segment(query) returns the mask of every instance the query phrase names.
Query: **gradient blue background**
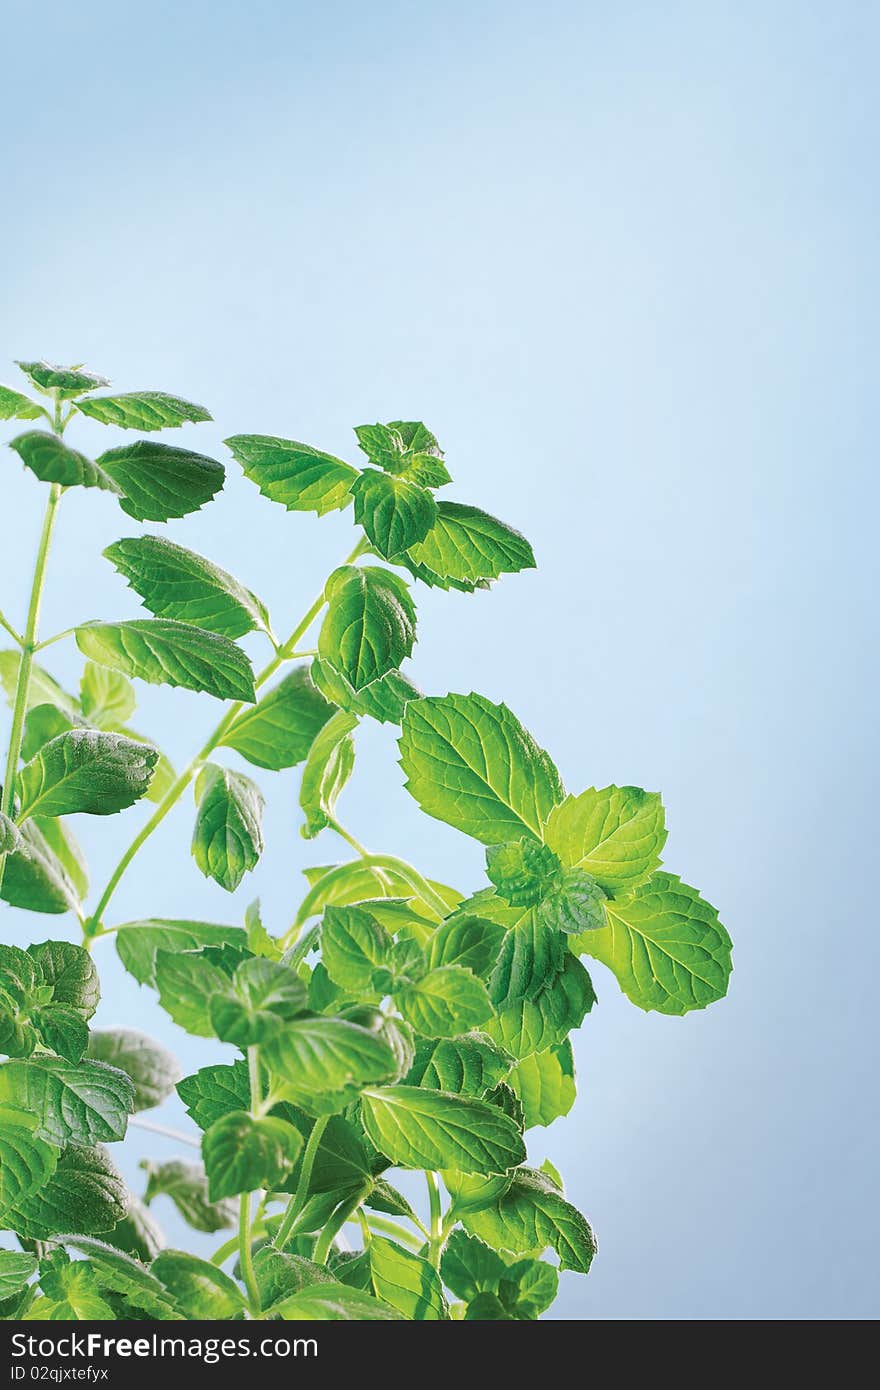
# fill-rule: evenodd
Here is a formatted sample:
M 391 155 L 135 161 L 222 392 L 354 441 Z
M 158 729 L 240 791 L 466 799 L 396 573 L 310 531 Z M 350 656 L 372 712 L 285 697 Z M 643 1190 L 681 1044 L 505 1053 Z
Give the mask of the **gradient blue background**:
M 877 1314 L 876 1094 L 872 1056 L 878 958 L 874 887 L 877 652 L 869 617 L 876 579 L 878 9 L 874 4 L 282 3 L 155 3 L 18 6 L 5 17 L 1 355 L 87 361 L 124 389 L 163 387 L 207 403 L 217 420 L 183 436 L 206 449 L 236 431 L 279 432 L 351 455 L 354 422 L 424 417 L 444 443 L 459 497 L 496 510 L 530 534 L 541 568 L 471 598 L 419 591 L 421 637 L 412 672 L 426 691 L 475 690 L 507 700 L 557 760 L 571 789 L 616 780 L 664 790 L 670 828 L 667 863 L 719 905 L 737 946 L 730 999 L 684 1021 L 638 1013 L 597 966 L 600 1003 L 577 1038 L 581 1093 L 573 1116 L 531 1137 L 534 1156 L 553 1153 L 602 1246 L 589 1280 L 567 1275 L 554 1315 L 566 1319 L 864 1318 Z M 288 515 L 260 497 L 233 469 L 221 501 L 166 533 L 221 560 L 269 600 L 280 628 L 289 624 L 351 543 L 351 519 Z M 113 915 L 235 916 L 259 892 L 270 927 L 283 928 L 302 889 L 297 868 L 338 853 L 300 840 L 293 774 L 272 785 L 267 856 L 233 901 L 197 873 L 187 855 L 193 803 L 179 807 L 122 886 Z M 373 846 L 404 852 L 426 871 L 469 889 L 481 882 L 480 848 L 418 813 L 402 788 L 391 731 L 370 726 L 360 737 L 360 776 L 345 795 L 344 819 Z M 99 556 L 103 545 L 136 529 L 104 495 L 64 498 L 43 631 L 86 617 L 135 616 L 136 602 Z M 39 520 L 40 488 L 7 454 L 2 485 L 2 606 L 20 618 Z M 185 1039 L 103 944 L 101 1022 L 137 1024 L 173 1043 L 189 1068 L 217 1055 L 217 1046 Z M 207 699 L 143 687 L 139 722 L 183 761 L 217 716 Z M 81 826 L 100 882 L 144 812 Z M 4 930 L 35 939 L 67 924 L 3 912 Z M 79 665 L 69 645 L 53 650 L 53 669 L 72 684 Z M 127 1152 L 170 1155 L 173 1145 L 134 1133 Z M 106 436 L 84 422 L 73 441 L 97 449 Z

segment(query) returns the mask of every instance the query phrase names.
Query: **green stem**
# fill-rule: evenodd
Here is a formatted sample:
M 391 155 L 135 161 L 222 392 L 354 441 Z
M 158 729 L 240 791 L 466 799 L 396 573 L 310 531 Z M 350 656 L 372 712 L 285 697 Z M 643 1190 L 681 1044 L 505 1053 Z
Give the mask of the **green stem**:
M 190 784 L 203 763 L 222 741 L 232 724 L 246 706 L 244 702 L 236 702 L 230 708 L 193 760 L 174 782 L 159 805 L 125 852 L 113 872 L 99 899 L 91 919 L 91 936 L 108 934 L 102 926 L 102 919 L 115 892 L 132 861 L 180 798 Z M 285 662 L 293 658 L 296 651 L 296 645 L 318 616 L 325 603 L 323 589 L 303 616 L 287 640 L 256 679 L 255 687 L 258 691 Z M 350 564 L 363 553 L 366 542 L 362 539 L 343 563 Z
M 16 779 L 21 752 L 35 647 L 48 558 L 58 505 L 62 492 L 61 485 L 53 484 L 50 489 L 35 564 L 28 612 L 17 679 L 5 775 L 0 803 L 0 811 L 9 817 L 13 811 Z M 0 855 L 0 888 L 4 877 L 6 853 Z
M 250 1310 L 254 1315 L 258 1315 L 260 1310 L 260 1297 L 254 1270 L 251 1243 L 250 1210 L 251 1193 L 242 1193 L 240 1197 L 239 1212 L 239 1258 L 242 1277 L 247 1291 Z
M 427 1170 L 425 1176 L 428 1189 L 430 1212 L 430 1222 L 431 1232 L 429 1244 L 429 1259 L 434 1268 L 439 1270 L 443 1224 L 441 1198 L 436 1173 Z
M 370 859 L 370 852 L 349 832 L 337 821 L 332 817 L 328 819 L 328 828 L 331 829 L 344 840 L 364 859 Z
M 416 1251 L 421 1249 L 423 1242 L 418 1236 L 406 1229 L 399 1226 L 394 1222 L 371 1212 L 369 1219 L 369 1225 L 375 1232 L 386 1235 L 394 1239 Z
M 237 1233 L 231 1237 L 210 1256 L 210 1263 L 219 1267 L 233 1254 L 238 1252 L 239 1246 L 239 1234 Z M 266 1233 L 265 1221 L 254 1221 L 251 1225 L 251 1236 L 252 1240 Z
M 325 1263 L 335 1238 L 345 1224 L 355 1213 L 370 1190 L 371 1184 L 364 1183 L 348 1201 L 342 1203 L 328 1222 L 318 1239 L 314 1250 L 313 1259 L 316 1264 L 321 1265 Z
M 283 1250 L 290 1236 L 296 1221 L 307 1200 L 312 1172 L 319 1146 L 330 1117 L 323 1116 L 315 1120 L 303 1157 L 299 1178 L 295 1192 L 291 1197 L 274 1240 L 276 1249 Z
M 136 1115 L 131 1115 L 128 1121 L 129 1127 L 133 1127 L 171 1139 L 178 1143 L 200 1150 L 202 1145 L 197 1138 L 155 1121 L 145 1119 Z
M 16 630 L 6 618 L 4 614 L 0 610 L 0 627 L 3 627 L 16 643 L 19 647 L 23 645 L 23 638 Z

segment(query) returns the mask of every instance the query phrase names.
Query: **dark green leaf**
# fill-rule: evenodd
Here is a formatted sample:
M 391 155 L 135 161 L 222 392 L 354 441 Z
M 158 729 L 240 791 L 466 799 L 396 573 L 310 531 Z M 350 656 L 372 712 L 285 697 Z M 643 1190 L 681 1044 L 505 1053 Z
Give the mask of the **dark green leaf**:
M 168 1249 L 160 1252 L 152 1263 L 151 1272 L 165 1287 L 190 1320 L 223 1320 L 237 1318 L 244 1310 L 244 1295 L 230 1277 L 215 1266 L 195 1256 L 182 1251 Z
M 264 1245 L 255 1253 L 253 1261 L 256 1281 L 262 1308 L 269 1308 L 284 1298 L 317 1285 L 334 1282 L 334 1276 L 323 1267 L 304 1257 L 276 1249 L 270 1245 Z
M 534 906 L 547 896 L 561 877 L 561 864 L 556 855 L 545 845 L 529 839 L 521 839 L 488 847 L 486 854 L 487 875 L 504 901 L 514 906 Z
M 36 815 L 51 817 L 78 812 L 100 815 L 113 814 L 134 804 L 147 791 L 158 757 L 158 751 L 149 745 L 137 743 L 118 734 L 88 729 L 74 729 L 49 741 L 20 772 L 17 787 L 21 802 L 21 818 Z
M 212 1201 L 261 1188 L 271 1189 L 281 1182 L 294 1164 L 302 1147 L 302 1136 L 294 1126 L 279 1118 L 267 1115 L 257 1120 L 245 1111 L 234 1111 L 217 1120 L 203 1135 L 202 1150 L 208 1176 L 209 1194 Z
M 45 704 L 32 707 L 26 714 L 21 754 L 24 761 L 29 761 L 52 739 L 77 727 L 85 727 L 84 721 L 73 721 L 54 705 Z
M 54 1237 L 57 1233 L 72 1230 L 84 1235 L 101 1234 L 111 1230 L 126 1216 L 128 1200 L 124 1182 L 105 1149 L 99 1146 L 94 1148 L 69 1145 L 59 1159 L 54 1174 L 26 1199 L 17 1203 L 14 1211 L 7 1219 L 8 1225 L 24 1238 L 43 1240 Z
M 86 1019 L 92 1018 L 101 997 L 98 972 L 88 951 L 73 943 L 61 941 L 46 941 L 30 945 L 26 950 L 36 963 L 43 983 L 51 987 L 53 1004 L 61 1004 L 71 1006 Z
M 63 399 L 73 398 L 110 384 L 107 378 L 86 370 L 81 366 L 59 366 L 41 361 L 17 361 L 16 364 L 34 385 L 44 393 L 55 392 Z
M 88 894 L 89 883 L 87 866 L 83 852 L 76 838 L 65 821 L 53 818 L 35 817 L 32 823 L 37 829 L 73 886 L 75 893 L 81 902 Z
M 427 944 L 427 960 L 429 967 L 434 968 L 443 965 L 456 965 L 465 967 L 480 977 L 488 976 L 496 963 L 505 933 L 503 925 L 469 912 L 465 909 L 456 912 L 433 932 Z
M 354 767 L 355 751 L 352 733 L 357 725 L 357 717 L 338 710 L 322 728 L 314 740 L 303 771 L 300 790 L 300 805 L 307 819 L 300 831 L 305 838 L 312 838 L 329 824 L 334 815 L 337 799 L 350 777 Z
M 317 735 L 333 713 L 333 707 L 313 685 L 306 665 L 294 669 L 263 696 L 253 708 L 242 712 L 223 737 L 222 744 L 236 750 L 252 764 L 274 770 L 295 766 L 306 758 Z
M 37 1270 L 37 1261 L 32 1254 L 3 1250 L 0 1253 L 0 1299 L 6 1299 L 19 1292 Z
M 415 1060 L 406 1078 L 405 1084 L 479 1098 L 507 1077 L 512 1065 L 512 1058 L 480 1031 L 458 1037 L 420 1042 L 416 1050 Z
M 230 574 L 200 555 L 161 537 L 145 536 L 120 540 L 102 552 L 143 601 L 144 606 L 157 617 L 181 620 L 233 640 L 257 629 L 268 630 L 268 615 L 262 602 Z
M 64 1244 L 87 1257 L 97 1283 L 102 1290 L 120 1294 L 131 1304 L 157 1320 L 170 1320 L 178 1316 L 169 1293 L 158 1279 L 138 1261 L 103 1241 L 83 1236 L 73 1235 L 65 1239 Z
M 285 1320 L 315 1321 L 320 1320 L 401 1320 L 404 1316 L 389 1305 L 355 1288 L 349 1287 L 342 1283 L 324 1283 L 303 1290 L 274 1305 L 269 1311 L 271 1316 L 277 1316 Z
M 80 900 L 78 888 L 67 868 L 53 850 L 36 822 L 27 820 L 21 828 L 21 846 L 8 857 L 0 891 L 0 897 L 10 905 L 41 913 L 56 914 L 78 911 Z
M 393 421 L 387 424 L 366 425 L 355 427 L 359 445 L 371 462 L 392 475 L 436 489 L 452 480 L 443 460 L 443 453 L 435 437 L 422 422 Z
M 64 487 L 77 486 L 102 489 L 120 495 L 121 489 L 118 483 L 97 463 L 65 444 L 58 436 L 34 429 L 26 432 L 9 442 L 24 464 L 38 479 Z
M 398 671 L 391 671 L 356 693 L 344 676 L 316 657 L 312 663 L 312 676 L 317 686 L 326 698 L 346 711 L 356 715 L 367 715 L 382 723 L 400 724 L 407 701 L 420 698 L 422 693 L 409 677 Z
M 572 955 L 568 953 L 561 972 L 534 998 L 521 998 L 512 1003 L 485 1025 L 485 1031 L 498 1043 L 518 1059 L 557 1045 L 564 1041 L 570 1031 L 580 1026 L 585 1015 L 592 1007 L 596 998 L 589 975 Z
M 11 1060 L 0 1067 L 0 1105 L 18 1106 L 36 1118 L 36 1135 L 48 1143 L 61 1147 L 69 1143 L 92 1145 L 98 1142 L 123 1139 L 133 1105 L 134 1089 L 131 1081 L 122 1071 L 99 1062 L 87 1061 L 73 1064 L 60 1057 L 41 1056 L 26 1060 Z
M 415 983 L 405 988 L 395 988 L 394 996 L 401 1013 L 418 1033 L 426 1037 L 450 1037 L 480 1027 L 494 1013 L 484 984 L 470 971 L 458 965 L 447 965 L 431 970 Z
M 55 1171 L 58 1160 L 58 1150 L 33 1133 L 37 1122 L 33 1115 L 17 1108 L 4 1106 L 0 1111 L 0 1215 L 4 1228 L 21 1229 L 13 1223 L 13 1213 L 18 1212 L 34 1193 L 38 1194 L 43 1190 Z
M 287 1094 L 291 1100 L 311 1114 L 334 1113 L 356 1098 L 362 1086 L 370 1082 L 384 1080 L 397 1073 L 397 1060 L 389 1043 L 379 1032 L 354 1022 L 337 1018 L 316 1017 L 293 1020 L 284 1031 L 268 1041 L 263 1050 L 263 1059 L 272 1074 L 287 1083 Z
M 390 571 L 375 567 L 359 567 L 346 564 L 332 573 L 325 589 L 328 608 L 318 639 L 318 649 L 321 659 L 342 675 L 356 692 L 395 669 L 411 654 L 415 640 L 416 622 L 415 609 L 406 584 Z
M 217 1037 L 243 1048 L 265 1042 L 305 1009 L 307 1001 L 306 987 L 293 970 L 275 961 L 258 957 L 244 961 L 237 969 L 231 981 L 225 989 L 213 995 L 210 1004 L 210 1017 Z
M 218 1119 L 234 1110 L 246 1108 L 250 1103 L 250 1096 L 247 1065 L 240 1060 L 231 1065 L 216 1065 L 205 1067 L 178 1083 L 177 1090 L 190 1116 L 200 1129 L 205 1130 Z
M 516 1252 L 533 1252 L 552 1247 L 558 1255 L 561 1269 L 587 1273 L 596 1252 L 595 1238 L 587 1221 L 558 1191 L 545 1175 L 536 1170 L 524 1168 L 518 1171 L 504 1196 L 491 1207 L 464 1215 L 464 1223 L 468 1230 L 490 1244 Z
M 100 455 L 96 462 L 121 490 L 124 495 L 120 500 L 121 509 L 137 520 L 163 522 L 197 511 L 214 497 L 224 484 L 225 470 L 221 463 L 200 453 L 147 440 L 141 440 L 109 450 Z
M 34 1009 L 31 1016 L 33 1023 L 39 1034 L 43 1045 L 70 1063 L 78 1063 L 86 1052 L 89 1036 L 88 1026 L 82 1016 L 72 1009 L 62 1005 Z
M 373 970 L 386 963 L 392 945 L 390 936 L 369 912 L 354 906 L 329 906 L 325 911 L 321 934 L 322 960 L 331 979 L 344 990 L 369 992 Z
M 231 893 L 239 886 L 245 874 L 256 867 L 263 850 L 262 820 L 264 799 L 258 787 L 245 775 L 208 763 L 199 775 L 195 791 L 198 807 L 192 843 L 192 853 L 198 867 L 206 877 L 210 877 Z
M 207 693 L 219 698 L 253 702 L 255 698 L 253 669 L 246 654 L 228 639 L 185 623 L 166 619 L 143 619 L 117 623 L 90 623 L 76 628 L 77 644 L 83 654 L 100 664 L 155 684 L 169 684 Z
M 320 515 L 348 506 L 351 486 L 359 471 L 335 457 L 298 442 L 264 435 L 236 435 L 224 441 L 248 478 L 256 484 L 263 495 L 291 510 L 313 511 Z
M 160 1004 L 177 1024 L 188 1032 L 201 1037 L 215 1036 L 210 1010 L 211 999 L 214 994 L 227 990 L 228 977 L 219 965 L 212 963 L 204 952 L 176 952 L 160 949 L 156 953 L 155 978 Z
M 355 521 L 363 527 L 366 535 L 379 554 L 386 558 L 394 557 L 425 538 L 435 521 L 437 509 L 432 493 L 426 487 L 368 468 L 356 480 L 352 487 Z
M 182 1072 L 175 1057 L 160 1043 L 139 1031 L 123 1028 L 91 1031 L 88 1042 L 88 1056 L 122 1070 L 131 1080 L 134 1088 L 133 1111 L 149 1110 L 158 1105 L 172 1093 Z

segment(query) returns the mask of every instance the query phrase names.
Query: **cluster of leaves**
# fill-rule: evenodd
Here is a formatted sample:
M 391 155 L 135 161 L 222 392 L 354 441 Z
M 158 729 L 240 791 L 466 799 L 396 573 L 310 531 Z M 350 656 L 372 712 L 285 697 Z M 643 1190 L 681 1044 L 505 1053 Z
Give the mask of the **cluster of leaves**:
M 509 709 L 476 693 L 424 696 L 402 669 L 417 637 L 411 582 L 469 593 L 535 563 L 527 540 L 487 512 L 435 496 L 451 479 L 438 442 L 422 423 L 396 421 L 356 429 L 366 467 L 276 436 L 238 435 L 225 441 L 246 475 L 273 503 L 319 515 L 351 505 L 361 538 L 287 640 L 277 640 L 266 603 L 216 563 L 157 534 L 122 538 L 104 552 L 151 616 L 79 623 L 71 632 L 86 661 L 76 697 L 32 659 L 41 647 L 33 622 L 0 657 L 0 678 L 14 711 L 0 823 L 0 896 L 33 912 L 74 914 L 84 939 L 0 950 L 0 1221 L 21 1247 L 0 1251 L 0 1308 L 5 1318 L 537 1319 L 554 1301 L 560 1269 L 588 1273 L 596 1248 L 590 1224 L 568 1200 L 556 1169 L 527 1165 L 526 1133 L 569 1112 L 577 1089 L 571 1038 L 597 999 L 582 956 L 601 962 L 638 1007 L 679 1015 L 724 996 L 730 969 L 730 941 L 712 906 L 660 864 L 667 832 L 660 796 L 624 785 L 567 794 L 554 763 Z M 89 458 L 64 442 L 74 416 L 145 433 L 210 419 L 204 408 L 165 393 L 100 394 L 110 383 L 83 368 L 20 363 L 39 398 L 0 386 L 0 417 L 41 423 L 10 441 L 25 466 L 49 487 L 49 517 L 68 487 L 98 488 L 135 520 L 162 523 L 198 509 L 223 487 L 224 465 L 202 454 L 141 438 Z M 111 895 L 135 852 L 192 782 L 196 803 L 191 853 L 199 870 L 232 893 L 263 855 L 263 793 L 248 774 L 214 760 L 220 748 L 268 772 L 301 766 L 302 835 L 337 833 L 358 850 L 351 860 L 306 869 L 306 891 L 290 931 L 272 936 L 254 904 L 241 926 L 178 919 L 109 923 Z M 486 846 L 486 883 L 470 895 L 428 879 L 401 859 L 364 851 L 336 819 L 339 798 L 354 768 L 356 729 L 365 718 L 398 726 L 405 784 L 421 809 Z M 129 1029 L 89 1030 L 100 996 L 91 943 L 112 935 L 122 964 L 184 1031 L 225 1044 L 227 1059 L 184 1078 L 166 1047 Z M 131 729 L 135 680 L 186 687 L 227 703 L 216 731 L 179 777 L 155 745 Z M 200 1136 L 200 1160 L 147 1161 L 143 1196 L 128 1192 L 105 1146 L 124 1140 L 129 1116 L 162 1103 L 175 1088 Z M 92 910 L 85 862 L 66 817 L 120 813 L 145 797 L 158 804 Z M 199 1232 L 238 1231 L 209 1261 L 165 1246 L 150 1205 L 162 1196 Z M 388 1177 L 392 1169 L 424 1171 L 430 1211 L 425 1221 Z M 239 640 L 254 633 L 271 645 L 269 664 L 257 674 Z M 346 1221 L 360 1226 L 360 1250 L 337 1247 Z M 316 646 L 302 657 L 296 645 L 318 623 Z M 33 580 L 37 601 L 45 576 L 44 544 Z

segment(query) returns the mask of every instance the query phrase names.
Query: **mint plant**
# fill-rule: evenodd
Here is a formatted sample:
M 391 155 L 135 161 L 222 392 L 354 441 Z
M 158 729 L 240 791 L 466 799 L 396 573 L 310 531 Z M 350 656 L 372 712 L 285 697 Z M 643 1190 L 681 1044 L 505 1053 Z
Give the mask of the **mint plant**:
M 73 931 L 25 948 L 0 944 L 0 1222 L 9 1234 L 0 1256 L 0 1302 L 4 1319 L 536 1319 L 554 1302 L 560 1269 L 588 1273 L 597 1247 L 588 1221 L 568 1200 L 555 1167 L 528 1165 L 526 1135 L 572 1109 L 576 1078 L 570 1038 L 597 1000 L 583 956 L 601 962 L 636 1006 L 678 1016 L 724 996 L 730 969 L 730 938 L 701 894 L 659 866 L 667 834 L 660 795 L 626 785 L 567 793 L 555 764 L 507 707 L 475 693 L 423 695 L 403 668 L 416 642 L 418 585 L 470 593 L 535 564 L 525 537 L 484 511 L 444 497 L 451 478 L 436 438 L 422 423 L 401 421 L 357 427 L 358 465 L 293 440 L 242 433 L 225 441 L 245 477 L 274 505 L 319 515 L 352 507 L 356 541 L 290 632 L 281 636 L 265 601 L 215 562 L 132 523 L 160 524 L 199 510 L 224 487 L 225 464 L 192 449 L 155 441 L 154 432 L 211 419 L 201 406 L 157 391 L 111 394 L 107 380 L 82 368 L 23 362 L 28 392 L 0 386 L 0 417 L 26 424 L 8 443 L 47 495 L 24 628 L 0 616 L 11 646 L 0 654 L 0 678 L 13 710 L 0 807 L 0 897 L 11 906 L 70 919 Z M 153 832 L 191 787 L 196 803 L 190 846 L 196 869 L 232 893 L 263 854 L 264 774 L 301 766 L 302 836 L 323 841 L 290 926 L 273 934 L 255 904 L 234 924 L 152 918 L 146 878 L 143 921 L 116 921 L 113 895 Z M 400 726 L 400 765 L 420 809 L 485 845 L 486 880 L 463 891 L 436 881 L 394 854 L 367 850 L 341 821 L 338 804 L 354 768 L 356 731 L 366 719 Z M 65 491 L 78 487 L 126 514 L 125 534 L 104 555 L 140 600 L 148 616 L 81 622 L 67 632 L 42 637 L 39 618 L 52 539 Z M 218 1061 L 184 1078 L 167 1046 L 126 1028 L 91 1028 L 101 991 L 95 957 L 113 943 L 123 965 L 183 1030 L 218 1042 Z M 196 690 L 216 706 L 213 729 L 181 772 L 136 725 L 134 680 Z M 175 1086 L 193 1123 L 175 1159 L 146 1162 L 142 1192 L 128 1192 L 111 1155 L 133 1117 L 163 1102 Z M 68 817 L 128 814 L 137 828 L 110 880 L 90 898 L 87 869 Z M 194 1230 L 218 1234 L 211 1260 L 166 1247 L 150 1206 L 164 1194 Z M 88 458 L 67 439 L 79 416 L 143 436 Z M 79 692 L 66 691 L 43 664 L 59 641 L 74 641 L 85 660 Z M 426 1203 L 413 1205 L 394 1182 L 393 1169 L 422 1171 Z M 256 672 L 239 639 L 266 646 L 266 663 Z

